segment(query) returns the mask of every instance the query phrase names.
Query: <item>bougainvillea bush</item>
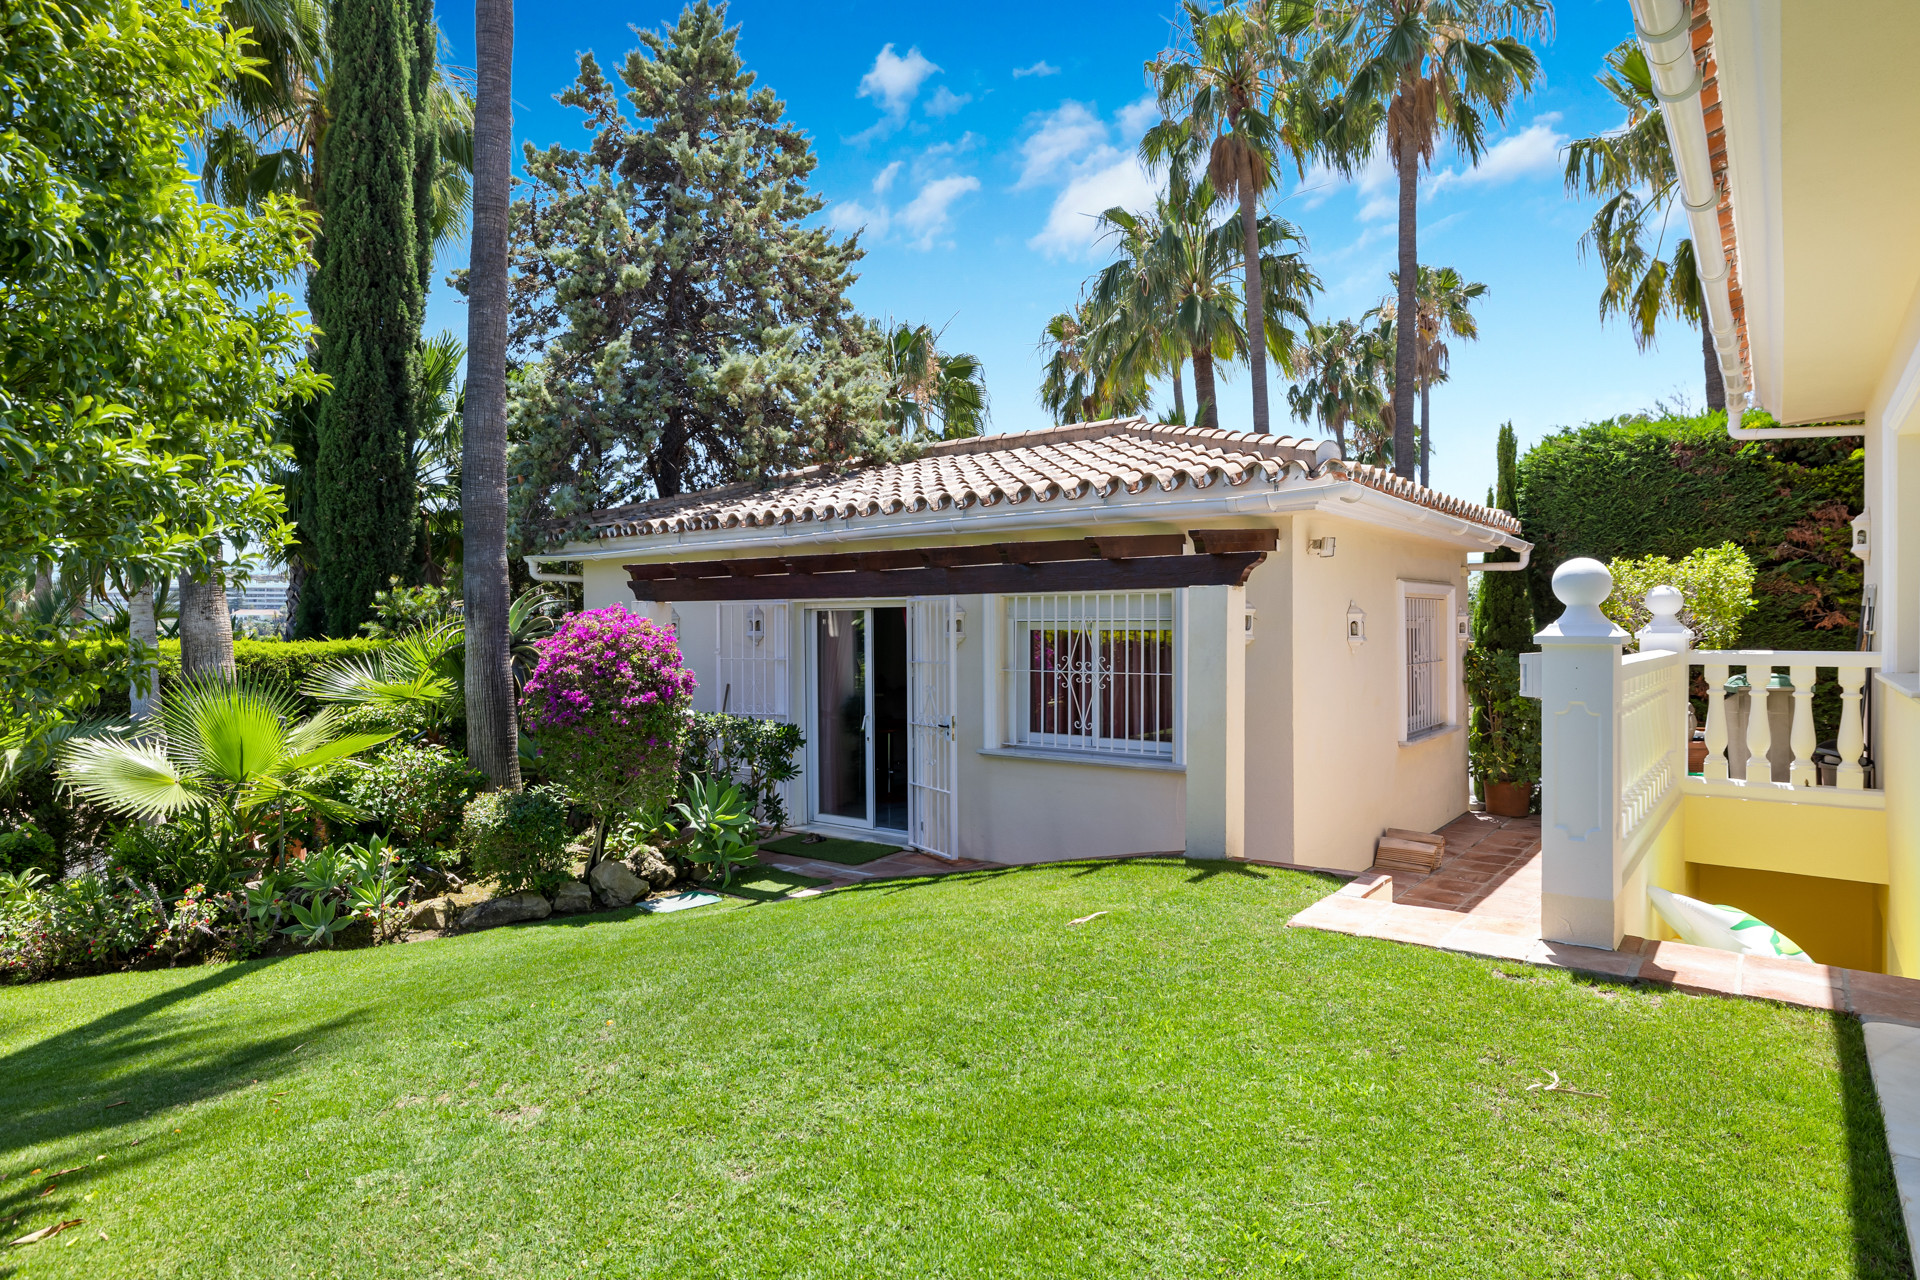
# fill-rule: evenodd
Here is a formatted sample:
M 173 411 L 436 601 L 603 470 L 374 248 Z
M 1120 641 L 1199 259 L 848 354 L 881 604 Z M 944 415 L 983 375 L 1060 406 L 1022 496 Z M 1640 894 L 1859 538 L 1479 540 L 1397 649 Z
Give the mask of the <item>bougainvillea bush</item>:
M 545 768 L 595 817 L 593 861 L 599 861 L 610 822 L 621 813 L 659 809 L 672 797 L 696 678 L 683 664 L 674 632 L 617 606 L 571 615 L 537 645 L 538 660 L 520 695 L 521 726 L 539 747 Z

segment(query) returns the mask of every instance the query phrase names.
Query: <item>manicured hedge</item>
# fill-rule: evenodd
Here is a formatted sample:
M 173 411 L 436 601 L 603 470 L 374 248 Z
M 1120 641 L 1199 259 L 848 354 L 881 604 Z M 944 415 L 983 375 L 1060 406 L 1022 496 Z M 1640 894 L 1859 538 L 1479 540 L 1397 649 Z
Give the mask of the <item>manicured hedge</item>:
M 323 664 L 343 658 L 374 654 L 385 642 L 367 639 L 346 639 L 290 642 L 247 640 L 235 641 L 236 668 L 241 676 L 284 690 L 298 698 L 298 687 L 311 671 Z M 102 714 L 125 714 L 128 709 L 125 640 L 113 639 L 87 642 L 91 659 L 113 673 L 108 690 L 95 710 Z M 180 674 L 179 640 L 162 639 L 158 645 L 163 688 Z M 314 709 L 306 699 L 299 699 L 304 709 Z
M 1741 627 L 1740 648 L 1845 650 L 1855 648 L 1862 589 L 1862 562 L 1851 554 L 1849 521 L 1864 508 L 1864 461 L 1859 436 L 1799 441 L 1737 442 L 1726 437 L 1724 413 L 1684 419 L 1616 420 L 1565 430 L 1536 444 L 1520 463 L 1519 513 L 1526 537 L 1536 545 L 1528 574 L 1537 625 L 1549 623 L 1562 611 L 1550 588 L 1553 569 L 1569 558 L 1659 555 L 1676 557 L 1730 540 L 1745 549 L 1757 565 L 1756 607 Z M 1747 425 L 1771 425 L 1758 414 Z

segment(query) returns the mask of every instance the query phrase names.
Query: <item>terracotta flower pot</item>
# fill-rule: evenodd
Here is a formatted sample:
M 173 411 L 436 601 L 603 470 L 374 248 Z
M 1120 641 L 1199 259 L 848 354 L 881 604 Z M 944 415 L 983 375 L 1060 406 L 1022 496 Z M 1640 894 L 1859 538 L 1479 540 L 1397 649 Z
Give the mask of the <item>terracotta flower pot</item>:
M 1697 775 L 1703 773 L 1705 761 L 1708 753 L 1706 744 L 1703 736 L 1690 739 L 1688 746 L 1688 773 Z
M 1528 814 L 1532 795 L 1532 785 L 1524 782 L 1504 782 L 1492 781 L 1485 784 L 1485 811 L 1495 816 L 1510 817 L 1523 817 Z

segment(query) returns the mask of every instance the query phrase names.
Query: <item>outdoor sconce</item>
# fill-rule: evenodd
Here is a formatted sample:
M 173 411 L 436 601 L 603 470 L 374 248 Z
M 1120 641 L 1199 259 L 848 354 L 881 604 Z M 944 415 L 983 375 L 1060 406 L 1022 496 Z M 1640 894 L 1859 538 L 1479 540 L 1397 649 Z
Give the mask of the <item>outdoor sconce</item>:
M 1870 546 L 1870 513 L 1863 510 L 1861 514 L 1853 518 L 1850 522 L 1852 533 L 1851 552 L 1864 562 L 1868 562 Z
M 1336 538 L 1332 536 L 1325 536 L 1308 541 L 1309 550 L 1323 558 L 1331 558 L 1335 555 L 1336 547 Z
M 762 608 L 756 604 L 748 613 L 746 617 L 746 632 L 747 638 L 753 645 L 758 645 L 763 642 L 765 635 L 765 620 Z
M 682 624 L 681 616 L 678 612 L 677 608 L 672 608 L 669 615 L 670 626 L 677 636 Z
M 1251 644 L 1254 638 L 1257 613 L 1257 609 L 1248 605 L 1244 610 L 1244 633 L 1246 643 Z
M 1458 609 L 1456 615 L 1456 640 L 1463 646 L 1469 644 L 1471 639 L 1469 615 L 1465 609 Z
M 965 640 L 965 610 L 956 605 L 954 605 L 951 616 L 951 624 L 954 643 L 959 644 Z
M 1356 604 L 1350 604 L 1347 614 L 1346 637 L 1350 647 L 1356 649 L 1366 641 L 1365 623 L 1366 615 Z

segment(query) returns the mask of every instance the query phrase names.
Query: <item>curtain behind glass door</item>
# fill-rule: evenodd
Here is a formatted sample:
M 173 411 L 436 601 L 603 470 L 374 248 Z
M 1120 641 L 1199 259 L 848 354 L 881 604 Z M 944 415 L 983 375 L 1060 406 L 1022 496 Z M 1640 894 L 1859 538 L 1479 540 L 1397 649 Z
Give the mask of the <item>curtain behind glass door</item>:
M 817 709 L 817 734 L 819 766 L 819 809 L 822 814 L 865 822 L 869 820 L 868 807 L 866 657 L 866 610 L 823 610 L 816 613 Z

